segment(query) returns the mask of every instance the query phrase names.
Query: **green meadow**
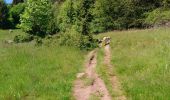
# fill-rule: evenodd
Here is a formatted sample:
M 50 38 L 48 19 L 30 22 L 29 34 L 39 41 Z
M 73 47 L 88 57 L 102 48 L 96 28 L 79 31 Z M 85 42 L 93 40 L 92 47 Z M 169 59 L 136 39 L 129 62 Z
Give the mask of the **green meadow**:
M 170 29 L 168 28 L 158 28 L 160 29 L 155 29 L 135 30 L 121 31 L 109 32 L 102 34 L 98 35 L 99 38 L 106 36 L 110 36 L 112 39 L 111 47 L 112 55 L 112 61 L 111 61 L 114 66 L 113 72 L 117 75 L 122 85 L 123 91 L 125 91 L 125 95 L 127 96 L 128 100 L 169 100 L 170 98 L 170 44 Z M 117 94 L 111 89 L 111 85 L 108 79 L 109 77 L 108 73 L 108 69 L 103 66 L 101 62 L 99 62 L 98 65 L 98 72 L 101 76 L 105 82 L 109 90 L 113 97 Z M 102 62 L 102 57 L 105 55 L 100 51 L 98 59 Z
M 63 47 L 56 45 L 44 46 L 46 45 L 39 46 L 35 46 L 35 43 L 33 42 L 28 43 L 12 44 L 5 43 L 5 40 L 9 40 L 14 38 L 14 36 L 20 34 L 25 34 L 20 30 L 15 30 L 11 33 L 8 32 L 10 31 L 0 30 L 0 100 L 56 100 L 64 100 L 73 99 L 72 94 L 72 90 L 73 82 L 75 79 L 76 73 L 77 73 L 82 69 L 84 58 L 85 53 L 77 49 L 70 47 Z
M 12 44 L 5 43 L 5 40 L 13 39 L 15 35 L 24 34 L 21 30 L 15 30 L 11 33 L 5 30 L 0 30 L 0 100 L 16 100 L 20 99 L 33 100 L 67 100 L 74 99 L 73 94 L 72 96 L 73 83 L 76 78 L 76 74 L 82 70 L 84 63 L 84 57 L 87 53 L 75 48 L 70 47 L 60 46 L 56 44 L 50 45 L 35 46 L 35 42 L 24 43 Z M 114 31 L 96 35 L 97 38 L 101 38 L 105 36 L 110 36 L 112 39 L 110 46 L 111 46 L 112 58 L 111 63 L 115 66 L 111 72 L 117 75 L 122 86 L 122 90 L 129 100 L 170 100 L 170 34 L 170 28 L 160 28 L 158 29 L 133 30 L 123 31 Z M 103 49 L 99 49 L 98 58 L 97 71 L 104 81 L 112 97 L 117 96 L 117 93 L 114 92 L 111 87 L 111 82 L 109 81 L 109 77 L 108 68 L 103 64 L 103 60 L 104 54 Z
M 170 100 L 170 0 L 0 0 L 0 100 L 70 100 L 81 99 L 85 97 L 89 98 L 91 100 L 96 100 L 104 98 L 108 98 L 124 100 L 124 98 L 128 100 Z M 103 45 L 108 44 L 107 48 L 99 46 L 99 42 Z M 109 52 L 109 47 L 111 48 Z

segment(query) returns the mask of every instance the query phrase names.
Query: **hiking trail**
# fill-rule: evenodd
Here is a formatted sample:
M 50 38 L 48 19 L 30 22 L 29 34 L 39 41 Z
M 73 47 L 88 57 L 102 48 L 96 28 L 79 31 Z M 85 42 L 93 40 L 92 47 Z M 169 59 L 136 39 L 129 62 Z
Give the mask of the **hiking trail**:
M 101 79 L 97 73 L 96 74 L 95 68 L 97 64 L 96 55 L 97 57 L 97 51 L 95 50 L 91 52 L 88 55 L 88 60 L 85 66 L 85 72 L 84 79 L 81 79 L 83 78 L 79 78 L 75 81 L 74 88 L 74 95 L 76 99 L 77 100 L 89 100 L 92 96 L 96 96 L 102 100 L 111 100 L 111 98 L 107 89 L 105 85 L 103 80 Z M 91 81 L 90 82 L 90 84 L 85 84 L 84 80 L 86 79 L 87 80 Z
M 111 64 L 111 54 L 110 45 L 106 45 L 104 48 L 104 54 L 105 54 L 104 58 L 104 62 L 107 67 L 108 67 L 108 71 L 110 78 L 111 79 L 109 79 L 112 85 L 112 88 L 115 94 L 115 97 L 111 99 L 116 100 L 127 100 L 127 99 L 122 90 L 121 84 L 120 83 L 115 73 L 114 74 L 115 70 L 115 68 L 113 67 L 116 67 Z M 113 71 L 114 69 L 114 73 Z
M 107 72 L 111 74 L 110 81 L 112 83 L 112 87 L 116 94 L 115 98 L 111 98 L 111 97 L 108 91 L 104 82 L 99 76 L 95 70 L 97 63 L 97 49 L 95 49 L 88 54 L 86 63 L 85 64 L 85 72 L 83 73 L 79 73 L 77 76 L 77 78 L 74 84 L 73 93 L 74 96 L 76 100 L 92 100 L 93 95 L 94 96 L 101 100 L 126 100 L 126 98 L 121 90 L 121 86 L 116 76 L 114 75 L 110 72 Z M 107 45 L 104 47 L 104 51 L 105 55 L 104 58 L 104 62 L 109 68 L 109 70 L 113 70 L 111 63 L 111 58 L 110 47 L 111 46 Z

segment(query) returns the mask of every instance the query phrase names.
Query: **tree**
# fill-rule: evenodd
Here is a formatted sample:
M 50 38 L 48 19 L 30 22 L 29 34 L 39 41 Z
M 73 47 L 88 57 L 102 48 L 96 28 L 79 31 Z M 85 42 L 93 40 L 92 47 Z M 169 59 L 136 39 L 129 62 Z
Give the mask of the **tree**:
M 25 3 L 18 3 L 17 5 L 13 5 L 10 10 L 9 12 L 11 23 L 11 25 L 12 23 L 14 28 L 17 24 L 21 23 L 20 22 L 20 16 L 24 11 L 25 7 Z
M 10 27 L 8 18 L 9 16 L 8 11 L 9 11 L 7 6 L 4 2 L 3 0 L 0 0 L 0 28 L 1 28 L 5 29 Z
M 26 32 L 30 33 L 31 34 L 42 36 L 47 35 L 45 34 L 50 34 L 49 29 L 48 31 L 49 26 L 48 26 L 52 18 L 52 9 L 51 11 L 52 6 L 50 1 L 48 0 L 27 0 L 26 5 L 27 5 L 24 12 L 21 16 L 21 25 L 20 25 L 22 29 Z
M 68 29 L 72 28 L 72 27 L 74 24 L 74 20 L 75 10 L 73 6 L 74 2 L 73 0 L 68 0 L 66 1 L 61 5 L 60 10 L 57 16 L 58 18 L 58 23 L 60 31 L 64 32 Z
M 62 5 L 60 8 L 59 15 L 58 14 L 58 19 L 59 27 L 61 31 L 66 31 L 68 29 L 73 28 L 77 31 L 84 35 L 89 35 L 90 31 L 90 24 L 93 18 L 92 13 L 92 11 L 91 11 L 93 7 L 94 3 L 94 1 L 92 0 L 77 0 L 79 1 L 71 0 L 66 0 Z
M 91 11 L 94 5 L 94 0 L 80 0 L 76 2 L 76 5 L 75 12 L 76 10 L 75 17 L 76 22 L 75 23 L 78 31 L 84 35 L 88 35 L 86 36 L 90 35 L 90 24 L 93 18 L 92 13 Z
M 114 22 L 113 18 L 116 14 L 117 13 L 113 10 L 115 6 L 114 7 L 115 0 L 113 3 L 113 0 L 96 0 L 95 2 L 95 6 L 92 10 L 92 13 L 93 19 L 91 23 L 91 31 L 92 33 L 96 33 L 105 32 L 105 31 L 113 29 L 113 20 Z
M 25 1 L 23 0 L 13 0 L 13 4 L 15 5 L 19 3 L 23 3 Z
M 90 30 L 90 24 L 92 21 L 93 20 L 92 9 L 94 6 L 94 0 L 78 0 L 75 4 L 75 23 L 74 27 L 76 27 L 76 30 L 81 34 L 79 44 L 79 48 L 84 49 L 91 49 L 96 47 L 98 45 L 96 45 L 97 43 L 95 39 L 94 39 L 92 34 Z
M 97 46 L 96 44 L 96 40 L 92 37 L 90 29 L 90 24 L 93 18 L 92 13 L 92 9 L 94 6 L 94 0 L 66 0 L 62 5 L 59 12 L 58 19 L 59 27 L 60 31 L 64 32 L 62 36 L 61 34 L 62 44 L 68 45 L 72 45 L 71 42 L 72 41 L 78 44 L 73 44 L 79 47 L 81 49 L 91 49 Z

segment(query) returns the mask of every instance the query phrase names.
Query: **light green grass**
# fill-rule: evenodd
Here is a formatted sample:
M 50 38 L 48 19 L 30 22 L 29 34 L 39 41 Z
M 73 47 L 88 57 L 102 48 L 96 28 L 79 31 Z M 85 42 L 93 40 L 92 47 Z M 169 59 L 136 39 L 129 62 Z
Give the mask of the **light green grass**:
M 112 39 L 111 47 L 112 51 L 112 62 L 115 66 L 117 76 L 118 76 L 127 95 L 128 99 L 137 100 L 169 100 L 170 98 L 170 29 L 166 28 L 160 28 L 160 29 L 138 30 L 133 30 L 117 32 L 110 32 L 103 34 L 98 35 L 97 37 L 110 36 Z M 103 75 L 106 81 L 107 80 L 105 76 Z
M 23 34 L 20 30 L 16 30 L 12 33 L 8 33 L 8 31 L 4 31 L 0 30 L 0 100 L 35 100 L 66 100 L 73 99 L 72 94 L 72 90 L 73 82 L 75 79 L 76 73 L 82 69 L 84 54 L 83 52 L 77 49 L 69 47 L 60 47 L 56 45 L 36 47 L 33 43 L 13 44 L 6 44 L 5 45 L 4 40 L 12 39 L 16 34 Z

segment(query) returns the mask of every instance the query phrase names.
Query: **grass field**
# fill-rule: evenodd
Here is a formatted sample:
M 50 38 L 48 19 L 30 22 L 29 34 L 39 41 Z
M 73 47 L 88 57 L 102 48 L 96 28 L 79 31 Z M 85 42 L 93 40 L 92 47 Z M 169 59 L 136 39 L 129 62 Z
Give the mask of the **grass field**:
M 10 33 L 4 30 L 0 30 L 0 100 L 13 100 L 17 99 L 38 100 L 66 100 L 73 99 L 72 92 L 73 81 L 75 80 L 75 75 L 82 69 L 84 58 L 85 52 L 80 51 L 77 49 L 69 47 L 63 47 L 56 45 L 49 45 L 35 46 L 35 42 L 16 44 L 8 44 L 3 41 L 13 39 L 14 36 L 18 34 L 25 34 L 18 30 L 13 31 L 15 32 Z M 160 28 L 158 29 L 138 30 L 134 30 L 114 32 L 110 32 L 102 34 L 96 36 L 100 38 L 106 36 L 110 36 L 112 39 L 111 47 L 112 53 L 112 64 L 116 67 L 112 69 L 114 74 L 115 72 L 121 83 L 126 96 L 127 96 L 128 100 L 170 100 L 170 34 L 170 29 L 166 28 Z M 113 98 L 117 94 L 112 90 L 107 67 L 103 63 L 103 58 L 104 54 L 102 48 L 98 53 L 98 62 L 97 71 L 102 78 L 105 82 L 110 93 Z
M 81 70 L 85 53 L 76 49 L 69 47 L 60 47 L 56 45 L 46 46 L 41 46 L 37 47 L 31 42 L 32 43 L 12 44 L 7 44 L 3 42 L 6 40 L 13 39 L 14 36 L 18 34 L 25 34 L 18 30 L 13 31 L 15 32 L 9 33 L 9 31 L 1 30 L 0 31 L 0 100 L 35 100 L 67 100 L 72 98 L 72 88 L 76 73 Z
M 123 89 L 124 89 L 129 100 L 169 100 L 170 98 L 170 44 L 170 29 L 166 28 L 160 28 L 160 29 L 138 30 L 133 30 L 117 32 L 109 32 L 105 34 L 101 34 L 96 37 L 110 36 L 112 39 L 111 47 L 112 49 L 112 63 L 115 67 L 117 76 L 119 77 L 122 84 Z M 108 77 L 106 70 L 101 70 L 104 68 L 100 67 L 99 66 L 100 73 L 105 81 L 107 85 L 107 87 L 110 87 Z M 113 92 L 110 90 L 109 88 L 110 92 Z M 114 96 L 114 93 L 110 93 L 113 94 Z M 102 55 L 104 54 L 99 54 Z

